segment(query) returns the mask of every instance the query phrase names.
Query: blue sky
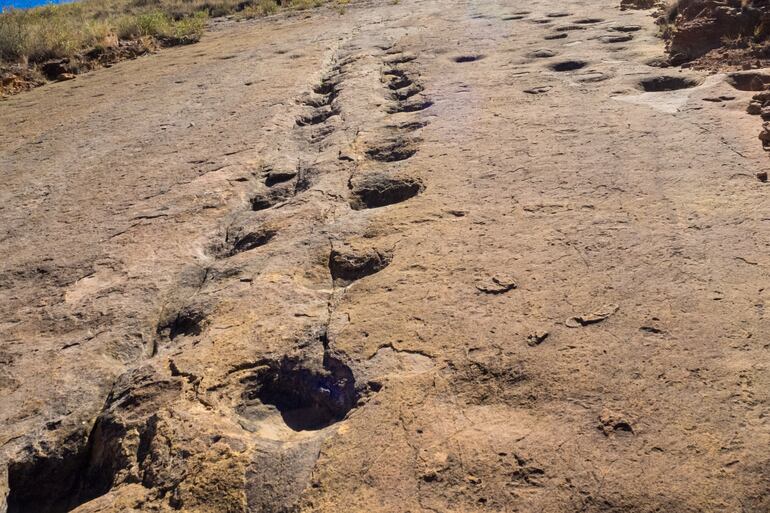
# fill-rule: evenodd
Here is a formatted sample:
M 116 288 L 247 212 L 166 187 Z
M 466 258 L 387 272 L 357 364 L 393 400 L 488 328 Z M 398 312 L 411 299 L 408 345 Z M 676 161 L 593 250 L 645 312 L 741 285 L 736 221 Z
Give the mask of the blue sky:
M 27 8 L 50 3 L 63 3 L 68 0 L 0 0 L 0 10 L 8 7 L 23 8 Z

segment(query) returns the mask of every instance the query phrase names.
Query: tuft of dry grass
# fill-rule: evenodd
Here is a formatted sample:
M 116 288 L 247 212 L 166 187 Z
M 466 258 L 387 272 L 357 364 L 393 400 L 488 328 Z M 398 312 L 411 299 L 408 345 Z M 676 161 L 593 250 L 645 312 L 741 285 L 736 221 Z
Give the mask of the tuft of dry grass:
M 278 0 L 252 0 L 239 14 L 239 18 L 251 18 L 264 16 L 276 13 L 279 9 L 302 10 L 318 7 L 328 2 L 328 0 L 284 0 L 279 3 Z M 336 0 L 337 4 L 347 3 L 348 0 Z
M 12 11 L 0 15 L 0 59 L 9 62 L 39 62 L 49 59 L 67 57 L 85 47 L 97 46 L 109 38 L 110 26 L 106 21 L 86 14 L 81 6 L 75 4 L 58 6 L 48 6 L 26 11 Z
M 168 44 L 197 41 L 202 36 L 208 11 L 199 0 L 190 1 L 172 0 L 166 5 L 164 0 L 151 4 L 144 0 L 85 0 L 77 3 L 44 6 L 27 10 L 9 10 L 0 14 L 0 61 L 7 63 L 36 64 L 47 60 L 72 57 L 81 52 L 117 45 L 119 39 L 132 40 L 149 36 Z
M 31 66 L 53 59 L 70 58 L 93 50 L 114 47 L 121 41 L 135 41 L 151 37 L 162 46 L 195 42 L 202 37 L 208 17 L 216 17 L 237 13 L 239 17 L 248 18 L 270 15 L 282 9 L 300 10 L 319 6 L 330 0 L 82 0 L 75 3 L 44 6 L 27 10 L 8 10 L 0 14 L 0 64 Z M 348 0 L 334 0 L 344 3 Z

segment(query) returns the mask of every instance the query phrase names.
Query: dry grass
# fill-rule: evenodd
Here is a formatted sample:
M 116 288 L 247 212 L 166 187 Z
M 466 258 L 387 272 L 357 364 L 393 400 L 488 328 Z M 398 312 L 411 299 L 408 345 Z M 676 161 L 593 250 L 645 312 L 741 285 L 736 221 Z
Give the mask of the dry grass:
M 71 57 L 95 49 L 116 46 L 119 40 L 135 40 L 148 37 L 153 38 L 163 45 L 181 44 L 198 41 L 204 32 L 206 18 L 221 16 L 237 12 L 241 17 L 254 17 L 272 14 L 280 9 L 304 9 L 319 6 L 328 0 L 83 0 L 76 3 L 46 6 L 27 10 L 10 10 L 0 14 L 0 63 L 34 65 L 52 59 Z

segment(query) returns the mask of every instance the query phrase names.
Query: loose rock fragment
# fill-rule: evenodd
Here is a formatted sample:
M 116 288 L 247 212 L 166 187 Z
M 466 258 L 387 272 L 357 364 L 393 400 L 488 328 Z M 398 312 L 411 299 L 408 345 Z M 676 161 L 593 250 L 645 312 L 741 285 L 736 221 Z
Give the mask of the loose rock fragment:
M 477 280 L 476 287 L 480 292 L 488 294 L 502 294 L 508 292 L 517 288 L 518 286 L 514 279 L 510 276 L 498 274 L 496 275 L 490 276 Z
M 623 415 L 617 412 L 607 409 L 603 409 L 599 417 L 599 424 L 598 429 L 602 431 L 607 436 L 616 432 L 625 432 L 633 434 L 634 431 L 630 421 Z
M 571 328 L 577 328 L 599 323 L 605 320 L 615 313 L 619 310 L 619 306 L 615 304 L 609 304 L 591 313 L 573 317 L 566 320 L 565 325 Z
M 534 347 L 539 345 L 545 341 L 549 336 L 549 331 L 537 331 L 531 334 L 527 338 L 527 342 L 530 347 Z
M 761 131 L 758 137 L 762 141 L 764 149 L 770 149 L 770 122 L 765 122 Z

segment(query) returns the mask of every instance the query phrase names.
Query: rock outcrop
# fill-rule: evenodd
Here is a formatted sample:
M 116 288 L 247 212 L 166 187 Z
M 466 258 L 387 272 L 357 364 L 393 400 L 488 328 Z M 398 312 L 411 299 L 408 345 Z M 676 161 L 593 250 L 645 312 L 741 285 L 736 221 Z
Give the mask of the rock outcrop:
M 753 59 L 766 59 L 769 55 L 766 48 L 767 39 L 770 34 L 770 4 L 765 0 L 680 0 L 673 4 L 660 19 L 667 27 L 668 49 L 673 63 L 679 64 L 695 60 L 704 56 L 713 50 L 724 48 L 738 50 L 745 56 L 745 63 L 749 63 Z

